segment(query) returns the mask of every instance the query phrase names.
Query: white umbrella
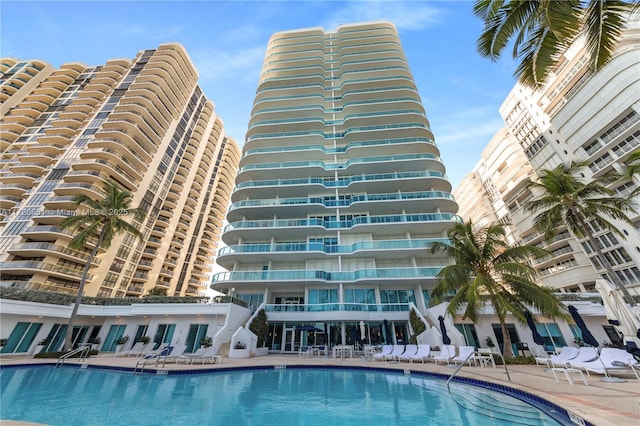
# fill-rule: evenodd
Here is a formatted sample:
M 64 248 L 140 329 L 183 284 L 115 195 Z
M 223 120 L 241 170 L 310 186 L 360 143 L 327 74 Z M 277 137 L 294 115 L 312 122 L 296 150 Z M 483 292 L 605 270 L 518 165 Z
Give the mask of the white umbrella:
M 640 319 L 636 313 L 629 307 L 616 289 L 607 280 L 599 279 L 595 282 L 595 287 L 601 295 L 603 302 L 607 318 L 610 320 L 617 320 L 620 324 L 615 326 L 623 335 L 623 341 L 633 340 L 640 347 L 640 343 L 637 334 L 640 329 Z
M 363 340 L 363 342 L 366 338 L 366 330 L 364 321 L 360 321 L 359 326 L 360 324 L 361 340 Z

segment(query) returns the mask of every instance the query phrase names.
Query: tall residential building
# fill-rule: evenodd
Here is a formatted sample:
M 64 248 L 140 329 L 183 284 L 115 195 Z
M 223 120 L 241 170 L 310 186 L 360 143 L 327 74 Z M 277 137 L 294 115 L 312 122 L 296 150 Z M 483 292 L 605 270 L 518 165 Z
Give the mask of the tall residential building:
M 275 33 L 269 41 L 230 207 L 222 240 L 228 245 L 220 250 L 216 262 L 229 271 L 214 275 L 212 288 L 244 299 L 255 309 L 264 303 L 269 325 L 269 348 L 285 352 L 296 351 L 306 335 L 298 332 L 300 325 L 312 325 L 333 343 L 353 343 L 364 326 L 367 342 L 407 340 L 410 302 L 424 313 L 437 272 L 451 260 L 428 249 L 433 241 L 444 241 L 447 231 L 457 219 L 457 209 L 443 165 L 395 27 L 387 22 L 342 25 L 335 31 L 313 28 Z
M 640 142 L 640 23 L 632 19 L 629 27 L 624 32 L 617 52 L 610 62 L 598 73 L 593 73 L 589 68 L 583 41 L 578 41 L 563 54 L 559 65 L 540 89 L 535 90 L 516 84 L 500 108 L 510 134 L 517 140 L 521 150 L 536 172 L 574 161 L 585 162 L 584 179 L 588 180 L 611 170 L 623 171 L 625 162 L 633 151 L 638 151 Z M 608 278 L 605 268 L 595 256 L 595 251 L 586 240 L 577 240 L 563 227 L 552 241 L 548 242 L 533 228 L 534 214 L 523 209 L 524 202 L 537 195 L 523 187 L 502 196 L 520 240 L 529 244 L 541 246 L 552 252 L 550 256 L 535 263 L 543 284 L 572 292 L 594 291 L 595 280 L 601 277 Z M 640 294 L 640 215 L 631 213 L 632 224 L 612 221 L 626 238 L 601 229 L 593 229 L 599 245 L 620 280 L 627 285 L 631 293 Z M 610 187 L 625 197 L 640 184 L 638 177 L 614 184 Z M 462 205 L 474 201 L 458 198 Z
M 458 215 L 466 221 L 471 220 L 475 225 L 483 227 L 496 222 L 503 224 L 507 232 L 507 241 L 513 245 L 518 239 L 516 229 L 513 225 L 509 207 L 504 200 L 510 199 L 512 195 L 521 193 L 523 186 L 527 179 L 535 175 L 533 169 L 527 160 L 514 137 L 509 133 L 507 129 L 503 128 L 496 133 L 481 154 L 481 159 L 472 172 L 465 176 L 453 193 L 460 206 Z
M 19 61 L 13 58 L 2 58 L 0 61 L 0 75 L 2 76 L 0 80 L 0 117 L 2 117 L 28 94 L 45 78 L 50 75 L 53 70 L 52 66 L 42 61 Z M 13 123 L 18 126 L 24 125 L 34 119 L 34 115 L 14 119 Z M 0 132 L 12 131 L 17 134 L 16 128 L 8 125 L 6 129 L 4 128 L 5 120 L 0 128 Z M 7 142 L 4 141 L 0 147 L 0 151 L 4 151 L 7 147 Z M 7 135 L 10 141 L 12 136 Z
M 238 145 L 224 134 L 223 121 L 215 114 L 213 103 L 205 97 L 197 83 L 197 73 L 184 48 L 175 44 L 165 44 L 155 49 L 142 51 L 132 60 L 114 59 L 101 66 L 88 67 L 79 63 L 66 64 L 50 72 L 2 116 L 1 136 L 3 147 L 0 166 L 0 266 L 2 285 L 75 293 L 91 246 L 76 251 L 67 247 L 72 235 L 58 226 L 65 217 L 75 213 L 74 197 L 82 193 L 98 200 L 104 182 L 111 179 L 133 195 L 131 206 L 139 206 L 147 213 L 142 223 L 134 223 L 142 233 L 141 240 L 127 234 L 117 236 L 108 250 L 101 250 L 90 270 L 85 295 L 110 297 L 141 296 L 154 286 L 166 289 L 169 295 L 200 295 L 206 287 L 240 155 Z M 50 68 L 39 61 L 30 61 L 34 64 Z M 17 65 L 5 71 L 10 74 Z

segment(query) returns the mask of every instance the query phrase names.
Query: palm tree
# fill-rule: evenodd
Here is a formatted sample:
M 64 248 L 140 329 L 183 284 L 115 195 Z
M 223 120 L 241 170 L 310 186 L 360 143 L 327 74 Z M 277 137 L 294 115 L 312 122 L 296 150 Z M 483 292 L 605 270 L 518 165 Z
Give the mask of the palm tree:
M 625 161 L 626 168 L 624 173 L 624 177 L 628 179 L 632 179 L 635 175 L 640 174 L 640 151 L 636 151 L 631 154 Z
M 140 208 L 129 208 L 132 196 L 130 192 L 121 190 L 118 184 L 108 180 L 102 189 L 104 195 L 104 199 L 97 201 L 86 195 L 79 195 L 75 197 L 74 204 L 86 208 L 65 219 L 60 225 L 61 229 L 70 229 L 78 234 L 71 240 L 69 247 L 76 249 L 82 249 L 88 244 L 94 244 L 83 270 L 74 305 L 68 324 L 65 337 L 64 349 L 69 350 L 72 346 L 72 328 L 84 290 L 85 285 L 90 267 L 100 248 L 105 249 L 109 247 L 114 237 L 121 232 L 131 233 L 137 237 L 141 237 L 139 230 L 121 217 L 132 216 L 139 221 L 144 218 L 144 213 Z
M 506 232 L 504 226 L 496 223 L 483 228 L 476 229 L 471 221 L 464 223 L 457 223 L 448 231 L 449 243 L 437 242 L 432 245 L 431 252 L 442 251 L 454 258 L 455 264 L 444 267 L 438 274 L 439 282 L 432 293 L 436 303 L 442 301 L 449 293 L 456 292 L 450 301 L 447 311 L 453 316 L 464 306 L 463 317 L 477 323 L 482 309 L 488 302 L 492 305 L 501 326 L 504 345 L 503 354 L 505 358 L 513 356 L 511 341 L 506 325 L 506 317 L 509 312 L 524 324 L 526 320 L 524 313 L 532 308 L 549 317 L 567 317 L 566 308 L 554 295 L 550 289 L 539 286 L 536 282 L 536 270 L 528 264 L 530 259 L 547 255 L 548 251 L 532 246 L 520 246 L 510 247 L 505 240 Z
M 597 71 L 607 64 L 613 55 L 622 32 L 625 27 L 631 11 L 637 8 L 638 1 L 610 0 L 590 0 L 586 1 L 574 0 L 537 0 L 533 1 L 521 0 L 475 0 L 474 13 L 484 21 L 484 28 L 478 40 L 478 50 L 481 55 L 495 61 L 501 56 L 503 49 L 513 41 L 513 59 L 521 59 L 515 74 L 522 84 L 532 87 L 541 85 L 551 70 L 557 66 L 560 55 L 567 48 L 580 36 L 585 35 L 587 52 L 592 70 Z
M 534 218 L 534 226 L 539 232 L 543 232 L 546 239 L 550 240 L 555 236 L 559 227 L 564 224 L 577 239 L 586 238 L 589 244 L 606 270 L 609 279 L 613 281 L 628 303 L 633 306 L 635 302 L 625 286 L 620 280 L 607 259 L 603 254 L 591 228 L 610 231 L 625 239 L 625 235 L 609 220 L 613 219 L 633 224 L 627 214 L 635 211 L 631 197 L 620 197 L 606 185 L 620 179 L 620 175 L 609 173 L 585 183 L 580 176 L 581 170 L 585 168 L 586 163 L 572 162 L 568 165 L 562 164 L 551 170 L 542 170 L 537 181 L 529 181 L 527 185 L 534 190 L 538 190 L 540 194 L 528 202 L 524 209 L 530 212 L 541 212 Z

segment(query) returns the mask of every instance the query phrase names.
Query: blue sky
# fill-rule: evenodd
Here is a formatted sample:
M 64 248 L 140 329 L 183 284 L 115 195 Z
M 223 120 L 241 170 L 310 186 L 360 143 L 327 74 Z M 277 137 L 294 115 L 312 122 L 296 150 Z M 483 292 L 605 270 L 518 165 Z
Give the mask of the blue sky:
M 497 110 L 514 84 L 514 63 L 507 57 L 496 63 L 477 55 L 476 42 L 483 23 L 472 14 L 473 1 L 244 1 L 20 1 L 2 0 L 0 7 L 0 56 L 24 59 L 42 59 L 57 67 L 67 62 L 80 62 L 86 65 L 100 65 L 113 58 L 131 59 L 141 50 L 155 48 L 162 43 L 179 42 L 185 47 L 200 75 L 199 83 L 208 97 L 214 102 L 229 134 L 242 144 L 268 39 L 276 31 L 319 26 L 331 31 L 339 24 L 385 19 L 396 25 L 450 179 L 454 187 L 478 163 L 481 152 L 495 132 L 504 125 Z

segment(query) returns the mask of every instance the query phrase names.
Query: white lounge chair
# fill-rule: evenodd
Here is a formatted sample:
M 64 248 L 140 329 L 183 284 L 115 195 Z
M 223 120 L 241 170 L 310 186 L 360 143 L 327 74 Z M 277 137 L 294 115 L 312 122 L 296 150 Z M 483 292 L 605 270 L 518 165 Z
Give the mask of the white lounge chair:
M 640 380 L 640 365 L 633 355 L 621 349 L 613 348 L 603 348 L 598 359 L 586 362 L 570 362 L 571 368 L 578 368 L 587 372 L 587 374 L 592 373 L 603 374 L 607 375 L 611 371 L 624 371 L 633 372 L 637 380 Z
M 398 356 L 402 355 L 405 351 L 406 348 L 405 345 L 394 345 L 393 350 L 389 355 L 384 356 L 384 360 L 387 361 L 387 360 L 392 361 L 397 360 Z
M 427 360 L 430 356 L 430 345 L 426 344 L 422 345 L 418 345 L 417 353 L 410 357 L 410 362 L 416 361 L 420 360 L 423 364 L 426 358 Z
M 206 349 L 202 355 L 193 357 L 191 361 L 191 365 L 195 362 L 200 362 L 201 364 L 210 363 L 221 363 L 222 358 L 219 354 L 218 356 L 217 352 L 212 345 Z
M 459 346 L 459 354 L 451 359 L 451 362 L 455 363 L 455 364 L 468 362 L 471 367 L 471 364 L 477 365 L 475 354 L 475 346 Z
M 393 350 L 393 345 L 384 345 L 381 351 L 377 353 L 373 354 L 373 357 L 374 361 L 380 361 L 385 359 L 385 356 L 389 355 Z
M 415 355 L 416 354 L 418 349 L 418 345 L 408 344 L 410 345 L 406 345 L 405 351 L 400 355 L 397 356 L 398 361 L 410 361 L 411 357 Z
M 454 358 L 456 354 L 456 349 L 455 345 L 443 345 L 441 348 L 440 354 L 433 357 L 434 363 L 438 364 L 439 362 L 443 362 L 448 364 Z
M 561 349 L 559 354 L 546 357 L 536 357 L 536 364 L 543 363 L 548 367 L 552 367 L 553 365 L 557 365 L 564 366 L 566 363 L 568 361 L 575 358 L 579 353 L 579 349 L 574 347 L 566 346 Z
M 186 345 L 174 345 L 170 353 L 160 357 L 160 361 L 164 363 L 177 363 L 177 359 L 184 354 L 185 351 L 187 347 Z
M 146 345 L 146 343 L 140 342 L 136 342 L 130 350 L 126 350 L 116 353 L 115 357 L 120 357 L 131 356 L 132 354 L 136 354 L 141 353 L 144 349 Z
M 580 347 L 579 350 L 578 355 L 570 360 L 565 362 L 561 367 L 568 367 L 571 365 L 583 363 L 592 361 L 597 359 L 599 356 L 597 349 L 593 347 Z
M 195 358 L 199 358 L 203 356 L 207 350 L 209 348 L 203 347 L 201 347 L 194 352 L 192 353 L 184 353 L 178 357 L 177 356 L 176 363 L 180 363 L 184 362 L 186 364 L 190 364 L 193 360 Z

